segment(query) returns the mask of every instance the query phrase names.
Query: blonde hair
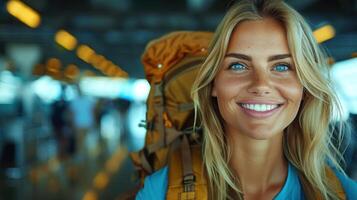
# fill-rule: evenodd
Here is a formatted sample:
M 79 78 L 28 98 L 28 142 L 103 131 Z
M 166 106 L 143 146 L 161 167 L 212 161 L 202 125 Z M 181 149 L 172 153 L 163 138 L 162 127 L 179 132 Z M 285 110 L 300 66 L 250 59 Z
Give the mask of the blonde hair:
M 291 124 L 285 129 L 283 146 L 285 156 L 288 160 L 298 171 L 306 197 L 313 200 L 318 192 L 325 199 L 338 199 L 336 192 L 326 178 L 325 172 L 328 162 L 339 170 L 343 171 L 339 164 L 343 159 L 337 148 L 332 142 L 332 129 L 330 129 L 332 112 L 336 112 L 342 116 L 339 102 L 333 91 L 328 74 L 329 69 L 326 58 L 313 36 L 312 31 L 301 15 L 284 2 L 276 0 L 256 1 L 243 0 L 231 6 L 229 10 L 218 27 L 212 40 L 208 55 L 202 66 L 192 89 L 192 96 L 194 101 L 196 118 L 199 114 L 204 131 L 203 154 L 204 164 L 208 179 L 210 195 L 211 199 L 229 199 L 236 198 L 243 199 L 243 192 L 240 187 L 238 178 L 234 176 L 228 164 L 230 157 L 230 148 L 224 134 L 222 122 L 217 106 L 216 100 L 211 96 L 212 84 L 223 60 L 232 32 L 237 24 L 245 20 L 259 20 L 265 17 L 270 17 L 282 23 L 286 29 L 288 44 L 297 70 L 297 75 L 304 88 L 304 96 L 297 116 Z M 341 122 L 340 132 L 343 128 Z

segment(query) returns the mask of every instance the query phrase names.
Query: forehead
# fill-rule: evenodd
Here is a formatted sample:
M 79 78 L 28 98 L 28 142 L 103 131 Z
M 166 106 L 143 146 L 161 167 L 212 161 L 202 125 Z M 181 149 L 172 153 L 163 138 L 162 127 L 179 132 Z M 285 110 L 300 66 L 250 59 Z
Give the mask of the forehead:
M 260 20 L 247 20 L 239 23 L 235 28 L 232 33 L 229 43 L 228 47 L 227 52 L 234 52 L 245 51 L 245 53 L 260 53 L 258 52 L 267 53 L 289 53 L 289 49 L 285 29 L 282 23 L 272 18 L 264 18 Z

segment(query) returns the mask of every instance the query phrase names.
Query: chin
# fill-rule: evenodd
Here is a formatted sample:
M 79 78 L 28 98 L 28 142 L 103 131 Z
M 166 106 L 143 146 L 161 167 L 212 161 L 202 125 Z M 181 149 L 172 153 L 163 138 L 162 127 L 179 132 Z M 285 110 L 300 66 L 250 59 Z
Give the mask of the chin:
M 256 129 L 258 130 L 251 131 L 253 130 L 247 131 L 243 134 L 250 138 L 256 140 L 268 140 L 277 136 L 280 135 L 278 132 L 273 132 L 273 133 L 270 131 L 266 131 L 267 129 L 262 130 Z
M 268 140 L 272 138 L 273 136 L 269 134 L 249 134 L 248 137 L 255 140 Z

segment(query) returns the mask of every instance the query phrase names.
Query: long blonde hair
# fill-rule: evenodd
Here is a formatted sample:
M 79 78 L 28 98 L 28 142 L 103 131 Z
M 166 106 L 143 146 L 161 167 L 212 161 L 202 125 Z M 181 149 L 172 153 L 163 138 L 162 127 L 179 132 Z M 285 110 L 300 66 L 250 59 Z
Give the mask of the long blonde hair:
M 267 17 L 271 17 L 281 22 L 286 30 L 288 43 L 292 57 L 297 69 L 297 75 L 304 88 L 304 96 L 297 116 L 291 124 L 285 129 L 283 146 L 285 156 L 288 160 L 297 170 L 300 176 L 306 197 L 312 200 L 317 192 L 325 199 L 338 199 L 336 192 L 326 178 L 325 171 L 328 162 L 342 172 L 340 163 L 343 159 L 337 148 L 332 142 L 332 130 L 330 129 L 332 113 L 336 112 L 342 116 L 339 102 L 333 91 L 328 74 L 329 67 L 325 56 L 313 36 L 312 31 L 301 15 L 284 2 L 277 0 L 255 1 L 243 0 L 231 6 L 216 31 L 210 46 L 208 55 L 201 68 L 192 90 L 192 95 L 194 102 L 196 114 L 201 118 L 204 132 L 203 153 L 203 159 L 209 185 L 209 196 L 213 199 L 230 199 L 234 196 L 243 199 L 243 192 L 240 187 L 238 178 L 234 176 L 228 164 L 230 157 L 230 149 L 223 130 L 222 120 L 219 113 L 216 100 L 211 96 L 212 84 L 222 62 L 233 30 L 237 24 L 245 20 L 257 20 Z M 341 123 L 340 131 L 343 128 Z

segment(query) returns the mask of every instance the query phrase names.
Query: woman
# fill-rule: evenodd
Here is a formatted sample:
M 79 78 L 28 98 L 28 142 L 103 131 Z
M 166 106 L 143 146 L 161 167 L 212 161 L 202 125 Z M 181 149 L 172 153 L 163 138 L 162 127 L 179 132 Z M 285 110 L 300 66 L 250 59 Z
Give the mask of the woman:
M 327 168 L 334 168 L 333 173 L 339 178 L 347 199 L 357 198 L 357 184 L 345 176 L 339 164 L 342 158 L 337 149 L 332 143 L 332 130 L 330 129 L 332 113 L 340 110 L 339 104 L 328 79 L 328 66 L 324 55 L 316 42 L 308 25 L 298 13 L 282 1 L 273 0 L 261 1 L 246 1 L 235 3 L 229 10 L 215 32 L 207 58 L 201 68 L 192 90 L 192 94 L 196 110 L 200 115 L 204 132 L 203 159 L 208 181 L 209 198 L 214 199 L 337 199 L 342 197 L 332 183 L 326 178 Z M 137 199 L 164 199 L 167 186 L 167 167 L 148 178 L 145 182 L 144 189 L 139 192 Z

